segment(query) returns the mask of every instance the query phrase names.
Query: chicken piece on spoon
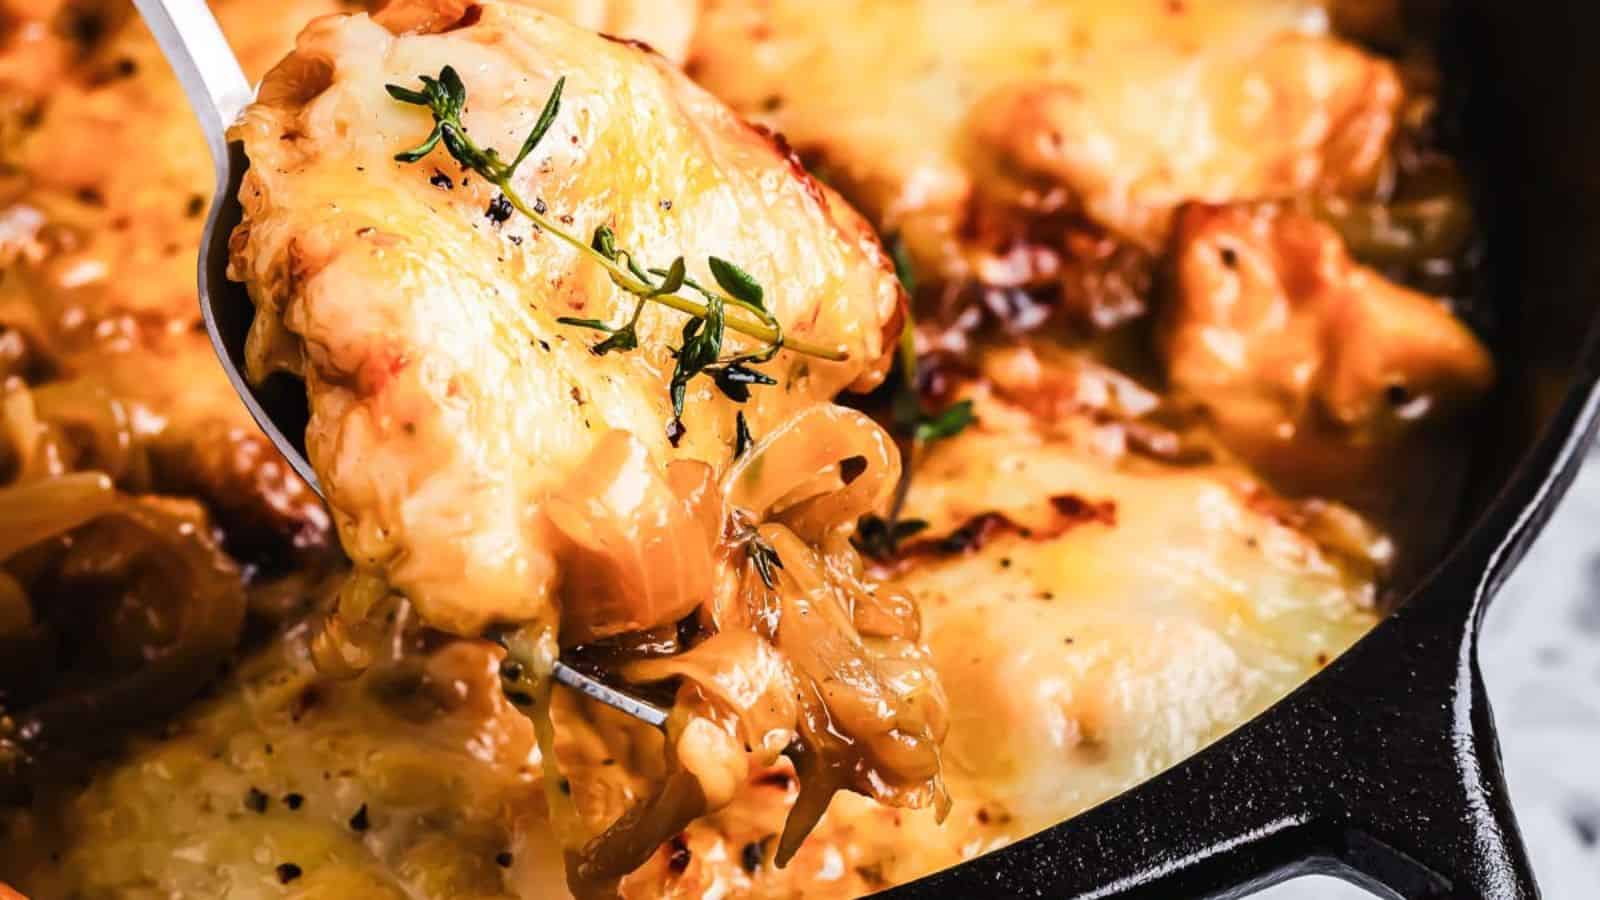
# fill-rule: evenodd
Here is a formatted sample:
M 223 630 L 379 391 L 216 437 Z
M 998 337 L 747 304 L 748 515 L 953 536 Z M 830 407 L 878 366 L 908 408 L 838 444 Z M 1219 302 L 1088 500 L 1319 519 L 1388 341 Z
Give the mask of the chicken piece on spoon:
M 878 384 L 900 326 L 903 293 L 870 227 L 783 150 L 646 49 L 603 39 L 522 6 L 489 3 L 468 7 L 457 20 L 350 16 L 313 22 L 232 133 L 250 156 L 231 265 L 258 308 L 249 348 L 252 378 L 283 371 L 304 379 L 312 412 L 305 443 L 358 576 L 340 599 L 340 615 L 380 610 L 387 591 L 403 594 L 428 626 L 465 637 L 512 629 L 512 698 L 546 710 L 536 677 L 557 643 L 613 641 L 688 622 L 691 648 L 716 664 L 685 660 L 668 742 L 679 766 L 656 798 L 581 849 L 565 828 L 579 883 L 604 887 L 696 814 L 728 800 L 741 772 L 789 753 L 813 790 L 779 849 L 784 859 L 839 787 L 913 807 L 941 798 L 937 746 L 943 727 L 942 694 L 916 641 L 915 626 L 858 630 L 854 617 L 874 604 L 844 534 L 860 515 L 883 504 L 900 474 L 892 440 L 867 418 L 829 404 L 836 392 Z M 745 691 L 717 687 L 729 680 L 796 703 L 755 709 Z M 632 668 L 642 682 L 662 673 Z

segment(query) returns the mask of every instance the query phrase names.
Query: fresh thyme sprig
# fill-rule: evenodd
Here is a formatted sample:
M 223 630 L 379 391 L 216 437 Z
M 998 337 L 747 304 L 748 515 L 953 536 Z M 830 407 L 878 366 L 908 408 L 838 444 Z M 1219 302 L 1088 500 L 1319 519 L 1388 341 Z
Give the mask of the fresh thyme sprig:
M 898 345 L 899 381 L 892 399 L 892 418 L 897 430 L 910 441 L 910 449 L 887 516 L 868 514 L 860 518 L 852 542 L 863 555 L 881 561 L 888 561 L 898 555 L 901 543 L 927 529 L 930 523 L 921 519 L 901 517 L 912 478 L 927 446 L 960 433 L 976 421 L 971 400 L 962 400 L 938 412 L 930 412 L 924 407 L 919 390 L 919 377 L 913 314 L 908 310 Z M 915 274 L 903 242 L 896 236 L 887 240 L 897 276 L 908 294 L 915 296 L 916 288 Z
M 628 319 L 617 327 L 598 319 L 560 317 L 560 323 L 601 331 L 607 336 L 590 348 L 597 355 L 638 349 L 637 325 L 647 303 L 656 303 L 691 316 L 682 329 L 682 345 L 673 349 L 676 362 L 669 386 L 674 418 L 667 431 L 674 444 L 683 433 L 682 418 L 687 386 L 697 376 L 706 375 L 725 396 L 739 404 L 748 400 L 751 385 L 774 385 L 776 380 L 754 368 L 773 359 L 782 348 L 835 362 L 849 358 L 845 351 L 786 337 L 781 323 L 767 307 L 763 288 L 755 278 L 736 264 L 712 255 L 706 262 L 716 287 L 705 286 L 688 276 L 682 255 L 665 267 L 647 267 L 628 249 L 618 247 L 614 230 L 602 223 L 587 242 L 570 233 L 547 215 L 542 202 L 530 206 L 511 183 L 516 170 L 532 154 L 558 116 L 565 77 L 557 81 L 536 122 L 514 158 L 506 162 L 494 148 L 481 148 L 471 139 L 460 118 L 467 101 L 466 87 L 453 67 L 445 66 L 437 77 L 420 76 L 421 90 L 390 84 L 385 89 L 396 101 L 429 109 L 434 121 L 433 129 L 420 145 L 395 155 L 399 162 L 419 162 L 442 144 L 451 157 L 498 188 L 505 202 L 549 233 L 601 265 L 615 285 L 638 299 Z M 755 350 L 724 355 L 725 331 L 729 329 L 761 342 Z
M 892 412 L 895 425 L 918 446 L 954 436 L 976 421 L 971 400 L 962 400 L 938 412 L 928 411 L 923 405 L 919 389 L 919 375 L 915 339 L 916 327 L 914 313 L 908 308 L 897 348 L 900 380 L 894 395 Z M 898 235 L 887 240 L 896 275 L 908 295 L 915 296 L 917 283 L 913 266 L 903 241 Z

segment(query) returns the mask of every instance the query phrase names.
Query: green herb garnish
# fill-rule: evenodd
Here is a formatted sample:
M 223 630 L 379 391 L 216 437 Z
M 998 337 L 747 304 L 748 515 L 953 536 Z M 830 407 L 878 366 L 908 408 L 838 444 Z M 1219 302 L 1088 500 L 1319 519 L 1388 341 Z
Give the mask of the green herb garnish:
M 914 269 L 909 252 L 900 236 L 896 235 L 888 240 L 889 251 L 896 275 L 907 294 L 912 297 L 916 296 L 917 283 Z
M 920 519 L 902 519 L 901 515 L 914 472 L 927 446 L 960 433 L 976 421 L 971 400 L 962 400 L 934 413 L 924 407 L 918 387 L 919 376 L 915 342 L 915 321 L 909 309 L 897 346 L 899 381 L 892 398 L 892 418 L 897 431 L 911 442 L 906 462 L 887 517 L 870 514 L 860 517 L 852 541 L 860 552 L 871 558 L 886 561 L 896 557 L 902 542 L 926 529 L 929 523 Z M 910 257 L 902 240 L 896 235 L 885 240 L 897 277 L 908 294 L 915 295 L 916 278 Z
M 915 421 L 913 429 L 913 441 L 919 444 L 926 444 L 954 436 L 976 421 L 971 400 L 962 400 L 937 413 L 925 413 Z
M 900 380 L 892 400 L 893 419 L 898 429 L 917 446 L 957 435 L 976 420 L 970 400 L 963 400 L 941 411 L 931 412 L 923 406 L 919 390 L 919 375 L 915 341 L 915 316 L 909 309 L 898 342 L 898 364 Z M 895 234 L 885 240 L 897 277 L 908 295 L 915 296 L 917 281 L 912 262 L 902 239 Z
M 691 316 L 682 331 L 682 345 L 672 349 L 677 361 L 669 385 L 674 417 L 667 430 L 674 443 L 683 432 L 682 418 L 687 386 L 694 377 L 707 375 L 724 395 L 738 404 L 748 400 L 750 385 L 773 385 L 777 381 L 753 368 L 771 360 L 782 348 L 836 362 L 849 358 L 845 351 L 787 338 L 780 322 L 766 307 L 764 290 L 756 279 L 736 264 L 712 255 L 706 262 L 716 287 L 704 286 L 688 276 L 681 255 L 665 267 L 650 267 L 618 245 L 614 231 L 602 223 L 587 242 L 570 233 L 546 214 L 543 202 L 529 205 L 511 183 L 516 170 L 532 154 L 558 117 L 565 77 L 557 81 L 537 121 L 514 158 L 507 162 L 494 148 L 483 149 L 471 139 L 460 118 L 467 101 L 466 87 L 453 67 L 445 66 L 437 78 L 420 76 L 421 90 L 390 84 L 385 88 L 396 101 L 429 109 L 434 121 L 433 130 L 418 146 L 395 155 L 398 162 L 418 163 L 442 144 L 451 157 L 498 188 L 505 203 L 534 222 L 537 227 L 583 253 L 605 269 L 615 285 L 638 299 L 627 321 L 615 327 L 600 319 L 561 317 L 560 323 L 602 332 L 607 335 L 590 348 L 596 355 L 631 352 L 640 346 L 637 326 L 646 303 L 656 303 Z M 730 329 L 760 342 L 755 350 L 724 356 L 725 331 Z

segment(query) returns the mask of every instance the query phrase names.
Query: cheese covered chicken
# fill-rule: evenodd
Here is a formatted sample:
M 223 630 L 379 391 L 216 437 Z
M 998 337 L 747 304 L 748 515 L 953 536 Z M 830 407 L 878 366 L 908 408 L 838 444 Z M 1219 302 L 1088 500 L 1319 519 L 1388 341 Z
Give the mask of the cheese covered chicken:
M 437 34 L 397 35 L 366 16 L 323 19 L 301 37 L 297 51 L 264 80 L 260 99 L 236 130 L 252 161 L 242 196 L 248 216 L 235 238 L 234 267 L 263 314 L 251 339 L 255 377 L 283 368 L 307 379 L 313 415 L 307 443 L 354 561 L 382 566 L 431 621 L 458 633 L 539 617 L 558 592 L 560 573 L 546 496 L 607 477 L 601 447 L 610 431 L 624 429 L 657 469 L 674 460 L 725 468 L 734 453 L 739 412 L 754 435 L 764 434 L 852 384 L 870 387 L 881 374 L 902 296 L 869 228 L 771 144 L 649 52 L 577 31 L 559 20 L 511 5 L 487 5 L 473 22 Z M 635 303 L 594 259 L 511 211 L 498 188 L 459 166 L 441 146 L 414 165 L 393 158 L 429 134 L 428 116 L 384 91 L 448 67 L 473 91 L 461 119 L 473 138 L 510 156 L 533 127 L 558 79 L 567 79 L 559 116 L 514 180 L 525 201 L 585 240 L 602 226 L 629 255 L 617 266 L 687 262 L 690 278 L 714 285 L 709 258 L 733 259 L 763 285 L 764 303 L 792 340 L 825 347 L 833 359 L 785 352 L 759 370 L 780 384 L 752 386 L 749 404 L 734 403 L 709 376 L 688 383 L 681 434 L 673 418 L 669 383 L 686 315 L 651 303 L 635 324 L 638 349 L 597 356 L 595 332 L 558 321 L 566 317 L 627 324 Z M 728 355 L 762 346 L 728 328 Z M 729 308 L 729 320 L 756 320 L 745 308 Z
M 324 497 L 296 478 L 236 401 L 200 327 L 192 264 L 211 189 L 204 147 L 178 85 L 128 0 L 0 0 L 0 897 L 487 900 L 860 897 L 1001 848 L 1138 785 L 1251 719 L 1355 643 L 1433 550 L 1408 521 L 1449 519 L 1463 420 L 1496 376 L 1471 303 L 1475 232 L 1465 177 L 1431 135 L 1438 78 L 1392 4 L 1273 0 L 815 0 L 212 0 L 214 11 L 260 93 L 231 133 L 249 155 L 230 267 L 256 306 L 249 375 L 299 381 L 312 413 L 306 442 Z M 557 661 L 659 707 L 660 728 L 552 683 Z
M 1326 490 L 1360 470 L 1375 468 L 1409 430 L 1464 409 L 1493 381 L 1493 363 L 1484 347 L 1443 302 L 1398 285 L 1353 260 L 1335 229 L 1310 217 L 1277 207 L 1215 207 L 1195 205 L 1182 210 L 1174 241 L 1174 297 L 1163 322 L 1166 369 L 1173 386 L 1203 404 L 1230 445 L 1261 468 L 1285 480 Z
M 1013 327 L 1035 328 L 1053 308 L 1068 322 L 1102 328 L 1121 323 L 1147 307 L 1153 257 L 1163 248 L 1176 207 L 1189 200 L 1217 202 L 1361 190 L 1376 178 L 1395 127 L 1402 88 L 1393 66 L 1329 34 L 1323 5 L 1303 0 L 1249 0 L 1227 3 L 1173 3 L 1166 0 L 1079 0 L 1075 2 L 900 0 L 886 3 L 708 0 L 685 66 L 698 80 L 741 112 L 784 133 L 799 152 L 888 234 L 896 235 L 925 285 L 935 289 L 924 305 L 945 319 L 980 304 Z
M 835 393 L 878 383 L 898 326 L 903 293 L 871 229 L 766 134 L 747 125 L 647 49 L 594 36 L 526 7 L 486 3 L 416 34 L 389 26 L 416 21 L 414 8 L 316 21 L 267 80 L 236 130 L 252 163 L 241 192 L 246 217 L 233 239 L 233 273 L 246 283 L 259 313 L 249 341 L 253 377 L 284 371 L 304 379 L 312 409 L 306 444 L 356 571 L 341 596 L 324 648 L 342 664 L 362 664 L 359 634 L 392 592 L 408 601 L 426 626 L 472 638 L 496 627 L 511 653 L 508 687 L 546 716 L 543 678 L 558 647 L 677 634 L 682 650 L 620 667 L 634 682 L 680 684 L 669 729 L 676 766 L 655 795 L 585 845 L 576 825 L 564 828 L 577 882 L 600 884 L 633 868 L 696 814 L 729 803 L 751 768 L 792 756 L 805 788 L 778 852 L 786 860 L 837 789 L 853 788 L 893 804 L 920 806 L 942 797 L 936 743 L 943 730 L 943 696 L 919 646 L 914 609 L 865 580 L 843 530 L 881 504 L 900 476 L 891 438 L 863 415 L 830 405 Z

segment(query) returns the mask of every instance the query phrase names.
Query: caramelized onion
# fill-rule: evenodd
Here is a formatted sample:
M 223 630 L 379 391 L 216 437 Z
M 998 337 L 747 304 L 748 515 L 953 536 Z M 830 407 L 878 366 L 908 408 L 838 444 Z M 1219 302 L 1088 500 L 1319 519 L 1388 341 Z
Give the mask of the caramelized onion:
M 0 563 L 10 562 L 10 571 L 0 571 L 0 633 L 18 645 L 12 648 L 41 665 L 65 664 L 50 692 L 14 716 L 11 737 L 31 746 L 93 734 L 174 708 L 193 694 L 236 643 L 243 627 L 245 604 L 239 569 L 218 545 L 203 510 L 187 501 L 125 495 L 116 489 L 113 476 L 141 484 L 147 471 L 121 406 L 103 390 L 81 382 L 60 382 L 32 389 L 13 378 L 0 399 L 0 428 L 11 450 L 13 482 L 0 488 Z M 109 471 L 62 471 L 84 457 L 108 467 Z M 74 641 L 91 651 L 57 661 L 58 647 Z M 36 693 L 37 672 L 28 675 Z
M 788 861 L 839 789 L 854 790 L 896 806 L 921 806 L 933 800 L 946 809 L 937 744 L 945 729 L 944 699 L 926 656 L 913 644 L 919 629 L 914 605 L 902 596 L 877 596 L 843 530 L 856 518 L 884 502 L 899 478 L 900 463 L 891 439 L 873 422 L 857 412 L 820 404 L 780 427 L 740 458 L 723 478 L 724 506 L 734 517 L 725 557 L 735 561 L 758 545 L 775 554 L 775 570 L 758 577 L 751 562 L 730 590 L 704 593 L 705 625 L 718 631 L 683 654 L 631 662 L 621 673 L 635 683 L 682 679 L 667 727 L 668 775 L 651 799 L 630 810 L 584 847 L 572 889 L 581 896 L 614 890 L 615 880 L 640 865 L 656 847 L 695 818 L 728 803 L 755 768 L 772 765 L 783 752 L 793 756 L 803 786 L 776 853 L 780 865 Z M 869 645 L 857 632 L 857 618 L 880 638 Z M 675 481 L 699 486 L 699 479 L 680 476 Z
M 717 633 L 693 648 L 676 656 L 633 662 L 622 671 L 631 682 L 646 683 L 683 678 L 667 727 L 667 749 L 671 773 L 651 798 L 627 812 L 585 847 L 573 892 L 601 894 L 621 876 L 641 865 L 658 846 L 705 812 L 727 805 L 754 768 L 772 764 L 794 738 L 798 714 L 792 677 L 787 663 L 772 645 L 749 631 L 739 630 Z
M 868 645 L 856 631 L 852 613 L 853 601 L 869 589 L 848 576 L 849 565 L 829 564 L 783 525 L 766 525 L 761 532 L 784 560 L 779 590 L 783 604 L 776 644 L 796 671 L 800 682 L 800 749 L 794 759 L 802 788 L 780 839 L 775 859 L 785 864 L 823 814 L 833 793 L 843 788 L 857 791 L 888 805 L 916 807 L 934 802 L 942 819 L 950 802 L 942 784 L 939 745 L 946 729 L 945 699 L 929 659 L 909 641 L 893 641 L 889 656 Z
M 632 682 L 649 683 L 680 677 L 698 687 L 708 699 L 736 717 L 738 737 L 755 755 L 754 765 L 770 765 L 793 739 L 798 712 L 794 695 L 795 688 L 788 663 L 775 647 L 751 632 L 740 630 L 719 632 L 688 651 L 677 656 L 634 662 L 624 668 L 623 675 Z
M 190 502 L 157 498 L 119 498 L 113 510 L 76 531 L 52 578 L 59 584 L 54 594 L 92 597 L 109 608 L 92 612 L 89 618 L 95 652 L 83 669 L 62 677 L 64 689 L 19 716 L 18 734 L 29 740 L 60 741 L 131 723 L 169 710 L 193 695 L 237 643 L 244 619 L 245 601 L 238 568 L 213 539 L 202 510 Z
M 882 428 L 860 412 L 822 403 L 804 411 L 767 435 L 731 467 L 724 480 L 727 503 L 750 513 L 758 520 L 780 519 L 802 538 L 814 542 L 883 505 L 900 479 L 901 463 L 893 440 Z
M 334 594 L 330 610 L 310 646 L 312 660 L 320 672 L 335 678 L 354 677 L 367 669 L 374 661 L 378 644 L 389 632 L 379 622 L 376 613 L 390 597 L 388 585 L 380 576 L 370 570 L 359 567 L 349 573 Z
M 0 388 L 0 424 L 3 428 L 6 449 L 9 456 L 13 482 L 22 482 L 54 474 L 61 474 L 59 469 L 50 466 L 42 445 L 45 432 L 44 426 L 39 422 L 32 392 L 20 378 L 11 377 Z
M 26 634 L 34 624 L 34 619 L 26 590 L 16 579 L 4 571 L 0 569 L 0 641 L 16 639 Z
M 110 512 L 121 502 L 110 478 L 102 472 L 80 472 L 53 478 L 36 480 L 0 489 L 0 521 L 7 523 L 0 535 L 0 562 L 25 548 L 58 536 Z
M 645 446 L 627 432 L 616 430 L 603 437 L 584 466 L 585 476 L 551 497 L 545 505 L 546 515 L 568 542 L 562 598 L 562 635 L 569 642 L 589 641 L 670 623 L 682 618 L 707 599 L 713 587 L 713 561 L 705 527 L 693 505 L 678 495 L 659 473 Z M 679 483 L 691 490 L 705 481 L 682 468 Z
M 85 381 L 73 380 L 48 383 L 31 389 L 38 418 L 64 431 L 70 430 L 83 436 L 93 467 L 105 472 L 128 490 L 147 489 L 149 480 L 149 461 L 136 441 L 125 408 L 101 386 Z

